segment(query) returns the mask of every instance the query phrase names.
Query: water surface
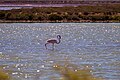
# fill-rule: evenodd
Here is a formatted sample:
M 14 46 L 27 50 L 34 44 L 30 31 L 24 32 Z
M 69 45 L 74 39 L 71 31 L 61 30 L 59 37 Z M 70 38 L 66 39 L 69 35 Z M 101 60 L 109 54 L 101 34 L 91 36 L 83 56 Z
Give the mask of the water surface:
M 12 70 L 11 75 L 18 80 L 51 80 L 52 77 L 56 76 L 56 72 L 52 69 L 53 64 L 58 63 L 63 63 L 67 61 L 80 67 L 85 65 L 90 66 L 91 66 L 92 72 L 93 75 L 99 77 L 103 78 L 107 80 L 119 80 L 120 78 L 120 23 L 1 23 L 0 26 L 0 65 L 6 70 Z M 58 34 L 62 36 L 61 43 L 56 45 L 55 46 L 55 50 L 51 50 L 51 47 L 52 48 L 50 44 L 48 46 L 49 50 L 46 50 L 44 45 L 47 39 L 51 38 L 55 38 Z

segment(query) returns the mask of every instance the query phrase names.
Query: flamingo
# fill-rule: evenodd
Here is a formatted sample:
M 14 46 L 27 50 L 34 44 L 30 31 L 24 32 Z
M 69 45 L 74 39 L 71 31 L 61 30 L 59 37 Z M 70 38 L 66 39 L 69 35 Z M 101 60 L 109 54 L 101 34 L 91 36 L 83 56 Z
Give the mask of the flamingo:
M 61 42 L 60 39 L 61 39 L 61 36 L 60 35 L 57 35 L 57 39 L 49 39 L 49 40 L 47 40 L 46 44 L 45 44 L 45 48 L 47 49 L 47 44 L 50 44 L 51 43 L 52 44 L 52 47 L 54 51 L 54 44 L 59 44 Z M 57 39 L 59 39 L 57 40 Z

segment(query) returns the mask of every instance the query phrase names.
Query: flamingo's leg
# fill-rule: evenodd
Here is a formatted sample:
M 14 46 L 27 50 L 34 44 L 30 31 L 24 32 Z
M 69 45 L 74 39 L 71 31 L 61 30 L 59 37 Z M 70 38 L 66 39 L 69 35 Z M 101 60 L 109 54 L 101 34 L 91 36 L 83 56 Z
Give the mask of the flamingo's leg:
M 54 50 L 54 42 L 52 45 L 52 50 Z
M 47 44 L 48 44 L 50 43 L 46 43 L 45 46 L 46 50 L 47 48 Z

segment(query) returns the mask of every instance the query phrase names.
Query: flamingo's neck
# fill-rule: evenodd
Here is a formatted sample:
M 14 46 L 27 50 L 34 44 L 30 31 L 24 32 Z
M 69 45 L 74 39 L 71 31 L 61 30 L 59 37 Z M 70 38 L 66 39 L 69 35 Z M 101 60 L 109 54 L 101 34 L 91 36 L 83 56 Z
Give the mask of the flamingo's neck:
M 57 45 L 58 44 L 61 42 L 59 38 L 58 39 Z

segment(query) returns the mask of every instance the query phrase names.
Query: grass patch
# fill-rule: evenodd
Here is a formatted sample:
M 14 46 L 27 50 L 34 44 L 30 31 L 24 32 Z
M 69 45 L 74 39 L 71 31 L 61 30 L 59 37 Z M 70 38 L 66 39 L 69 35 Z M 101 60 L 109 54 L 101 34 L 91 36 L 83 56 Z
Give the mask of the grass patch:
M 62 77 L 61 76 L 60 80 L 103 80 L 101 78 L 97 78 L 92 75 L 90 71 L 91 70 L 87 68 L 86 70 L 86 68 L 82 69 L 78 69 L 74 66 L 70 66 L 66 65 L 68 66 L 64 65 L 65 66 L 58 65 L 54 65 L 53 67 Z
M 6 73 L 6 72 L 1 69 L 0 70 L 0 80 L 11 80 L 10 75 Z

